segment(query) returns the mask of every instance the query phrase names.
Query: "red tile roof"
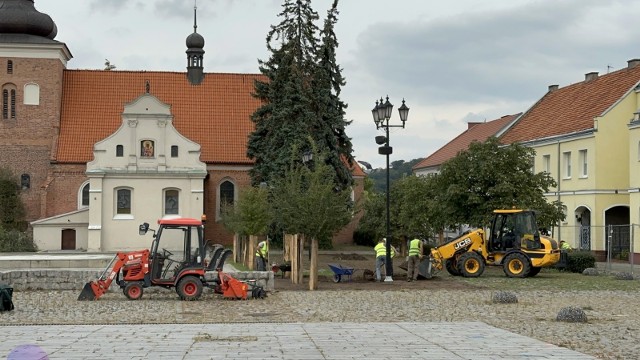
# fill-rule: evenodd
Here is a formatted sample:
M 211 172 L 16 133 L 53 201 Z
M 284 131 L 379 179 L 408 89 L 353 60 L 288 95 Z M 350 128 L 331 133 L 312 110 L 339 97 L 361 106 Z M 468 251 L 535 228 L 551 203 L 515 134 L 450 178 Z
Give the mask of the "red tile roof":
M 170 105 L 175 128 L 183 135 L 201 145 L 201 161 L 208 163 L 231 164 L 253 164 L 246 154 L 248 135 L 255 129 L 250 117 L 261 102 L 251 95 L 254 91 L 254 79 L 266 79 L 260 74 L 236 74 L 206 73 L 201 85 L 190 85 L 185 72 L 76 70 L 65 70 L 64 75 L 60 132 L 55 160 L 62 163 L 85 163 L 93 159 L 93 145 L 116 131 L 122 123 L 121 115 L 125 105 L 145 93 L 145 83 L 149 81 L 150 93 L 163 102 Z
M 511 115 L 506 115 L 498 119 L 483 123 L 470 123 L 468 129 L 426 158 L 412 167 L 414 171 L 419 169 L 439 166 L 446 161 L 456 156 L 459 152 L 467 149 L 472 142 L 477 141 L 481 142 L 494 135 L 504 128 L 518 117 L 521 113 Z
M 517 122 L 500 137 L 501 142 L 505 144 L 527 141 L 572 133 L 594 128 L 593 120 L 596 116 L 600 116 L 611 106 L 640 81 L 640 66 L 636 66 L 619 70 L 608 74 L 602 75 L 595 79 L 573 84 L 547 93 L 542 98 L 520 117 Z

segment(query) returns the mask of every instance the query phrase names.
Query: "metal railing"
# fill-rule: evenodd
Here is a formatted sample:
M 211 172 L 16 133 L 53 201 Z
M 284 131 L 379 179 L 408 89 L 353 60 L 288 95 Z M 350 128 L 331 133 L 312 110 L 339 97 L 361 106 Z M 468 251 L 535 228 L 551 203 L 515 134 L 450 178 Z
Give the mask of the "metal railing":
M 561 226 L 559 234 L 557 227 L 553 237 L 558 240 L 565 240 L 574 250 L 598 252 L 605 255 L 606 271 L 612 271 L 614 263 L 619 270 L 623 264 L 629 263 L 629 270 L 632 274 L 634 270 L 634 252 L 635 234 L 640 232 L 640 224 L 627 224 L 623 225 L 589 226 Z

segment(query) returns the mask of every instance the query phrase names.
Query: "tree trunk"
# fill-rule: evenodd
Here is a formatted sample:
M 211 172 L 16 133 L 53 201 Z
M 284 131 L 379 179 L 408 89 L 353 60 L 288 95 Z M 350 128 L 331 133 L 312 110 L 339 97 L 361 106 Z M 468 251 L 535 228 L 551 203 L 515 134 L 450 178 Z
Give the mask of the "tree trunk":
M 242 248 L 242 264 L 244 264 L 244 266 L 248 267 L 249 261 L 248 241 L 248 237 L 244 234 L 241 238 Z
M 296 234 L 297 241 L 298 247 L 298 251 L 296 256 L 298 257 L 298 282 L 296 283 L 303 283 L 304 279 L 304 242 L 305 240 L 304 235 L 298 234 Z
M 292 241 L 293 243 L 291 236 L 287 237 L 287 235 L 284 236 L 283 245 L 283 262 L 291 262 L 291 253 Z
M 292 283 L 297 285 L 298 279 L 297 275 L 298 271 L 298 259 L 295 255 L 297 252 L 297 239 L 296 235 L 290 234 L 285 234 L 284 238 L 284 242 L 290 244 L 290 255 L 292 254 L 295 256 L 290 256 L 290 262 L 291 266 L 290 277 Z
M 242 251 L 241 250 L 240 235 L 237 233 L 235 233 L 233 239 L 233 250 L 234 262 L 239 263 L 241 262 Z
M 318 240 L 314 236 L 311 240 L 311 250 L 310 248 L 311 254 L 310 266 L 309 285 L 309 290 L 317 290 L 318 274 Z
M 247 265 L 250 270 L 256 270 L 255 267 L 255 255 L 257 244 L 258 237 L 254 235 L 249 235 L 248 249 L 248 254 L 249 264 Z

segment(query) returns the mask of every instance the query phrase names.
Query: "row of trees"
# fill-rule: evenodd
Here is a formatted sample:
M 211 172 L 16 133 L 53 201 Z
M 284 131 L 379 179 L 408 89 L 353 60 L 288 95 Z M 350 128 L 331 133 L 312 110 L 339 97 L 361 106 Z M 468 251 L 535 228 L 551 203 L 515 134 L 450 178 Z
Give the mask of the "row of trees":
M 243 189 L 236 204 L 227 204 L 223 212 L 223 223 L 226 228 L 241 236 L 248 236 L 249 240 L 247 250 L 246 265 L 251 268 L 253 264 L 257 236 L 267 234 L 272 227 L 288 234 L 300 234 L 309 240 L 311 252 L 311 264 L 309 282 L 310 290 L 317 289 L 317 255 L 320 242 L 331 244 L 332 235 L 338 230 L 347 225 L 353 216 L 354 205 L 351 199 L 351 190 L 337 188 L 332 178 L 334 170 L 327 162 L 326 154 L 315 151 L 311 164 L 293 160 L 282 174 L 274 177 L 272 182 L 260 186 Z M 302 245 L 300 251 L 292 256 L 301 255 Z M 292 279 L 297 275 L 292 273 Z
M 439 173 L 426 176 L 407 176 L 391 183 L 391 223 L 393 238 L 414 237 L 433 238 L 445 228 L 458 228 L 463 225 L 478 227 L 486 226 L 490 220 L 494 209 L 522 208 L 538 210 L 539 226 L 549 228 L 564 218 L 563 207 L 559 201 L 548 202 L 544 195 L 551 188 L 556 186 L 556 182 L 548 173 L 542 172 L 535 174 L 531 172 L 534 150 L 519 144 L 501 145 L 498 139 L 492 137 L 484 142 L 474 142 L 467 149 L 443 164 Z M 359 225 L 359 231 L 377 238 L 384 235 L 385 203 L 385 194 L 369 191 L 365 204 L 365 214 Z

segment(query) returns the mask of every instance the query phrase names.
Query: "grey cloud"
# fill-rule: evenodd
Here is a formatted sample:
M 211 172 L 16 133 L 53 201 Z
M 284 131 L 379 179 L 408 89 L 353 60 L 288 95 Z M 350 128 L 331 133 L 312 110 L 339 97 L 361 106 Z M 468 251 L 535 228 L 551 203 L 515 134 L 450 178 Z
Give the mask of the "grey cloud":
M 538 98 L 546 92 L 547 84 L 566 85 L 580 80 L 581 74 L 591 71 L 593 64 L 601 64 L 605 69 L 610 60 L 624 61 L 629 49 L 637 48 L 634 39 L 640 36 L 639 30 L 631 26 L 619 28 L 626 34 L 616 34 L 615 38 L 627 38 L 627 42 L 592 38 L 583 30 L 587 29 L 595 33 L 600 29 L 587 27 L 604 7 L 611 7 L 611 2 L 577 0 L 536 2 L 502 11 L 464 14 L 449 18 L 410 24 L 376 24 L 359 36 L 358 43 L 358 57 L 368 61 L 361 61 L 362 70 L 374 74 L 388 74 L 384 81 L 391 86 L 403 86 L 426 101 L 439 104 L 464 101 L 481 101 L 485 102 L 508 99 L 519 101 Z
M 143 3 L 139 1 L 123 0 L 107 0 L 109 1 L 101 0 L 90 0 L 89 8 L 92 12 L 97 11 L 105 11 L 111 13 L 117 13 L 126 9 L 131 6 L 140 7 L 144 7 Z

